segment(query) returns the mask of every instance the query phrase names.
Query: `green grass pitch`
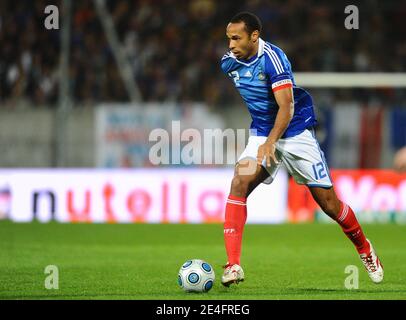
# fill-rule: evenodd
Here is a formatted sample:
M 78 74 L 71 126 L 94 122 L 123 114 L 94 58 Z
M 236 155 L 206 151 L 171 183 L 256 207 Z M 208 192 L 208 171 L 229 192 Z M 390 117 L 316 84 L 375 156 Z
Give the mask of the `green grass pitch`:
M 246 281 L 228 289 L 223 287 L 219 281 L 225 259 L 222 224 L 195 225 L 123 224 L 119 225 L 97 224 L 69 224 L 47 223 L 14 224 L 8 221 L 0 221 L 0 299 L 225 299 L 402 299 L 406 299 L 406 226 L 364 224 L 365 234 L 372 240 L 385 268 L 385 280 L 377 286 L 370 281 L 352 244 L 335 224 L 259 225 L 246 225 L 242 256 L 242 263 L 246 276 Z M 215 268 L 216 280 L 213 289 L 206 294 L 184 293 L 177 285 L 177 273 L 183 262 L 194 257 L 208 261 Z M 59 290 L 47 290 L 44 285 L 46 276 L 44 270 L 47 265 L 57 265 L 59 272 Z M 348 264 L 359 267 L 359 289 L 348 290 L 344 286 L 345 278 L 350 275 L 343 272 Z

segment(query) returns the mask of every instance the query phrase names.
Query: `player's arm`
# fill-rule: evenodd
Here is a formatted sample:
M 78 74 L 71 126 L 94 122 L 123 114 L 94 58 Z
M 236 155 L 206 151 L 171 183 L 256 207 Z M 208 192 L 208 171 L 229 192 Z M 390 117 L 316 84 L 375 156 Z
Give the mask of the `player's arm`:
M 275 91 L 274 90 L 274 95 L 279 108 L 275 122 L 275 124 L 268 137 L 266 142 L 272 143 L 276 143 L 284 133 L 288 126 L 293 116 L 294 112 L 294 102 L 292 86 L 287 88 L 285 88 Z
M 278 163 L 275 154 L 276 149 L 275 144 L 282 136 L 287 128 L 293 116 L 294 112 L 294 102 L 292 86 L 287 86 L 289 87 L 282 88 L 278 90 L 274 90 L 275 99 L 279 108 L 276 118 L 274 126 L 271 131 L 265 143 L 259 147 L 258 152 L 257 158 L 257 162 L 260 166 L 264 157 L 266 157 L 266 162 L 267 166 L 271 166 L 271 159 L 274 163 Z

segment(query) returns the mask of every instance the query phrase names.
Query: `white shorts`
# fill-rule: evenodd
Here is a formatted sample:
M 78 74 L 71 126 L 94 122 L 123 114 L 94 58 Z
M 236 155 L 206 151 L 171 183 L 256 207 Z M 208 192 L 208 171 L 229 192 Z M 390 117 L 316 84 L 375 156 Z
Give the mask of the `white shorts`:
M 313 132 L 307 129 L 300 134 L 293 137 L 278 140 L 276 144 L 276 156 L 279 161 L 279 165 L 275 165 L 271 159 L 271 166 L 267 168 L 265 157 L 262 163 L 263 167 L 267 170 L 270 176 L 262 182 L 268 184 L 272 183 L 280 167 L 283 163 L 288 171 L 293 177 L 298 184 L 303 184 L 311 186 L 328 188 L 332 186 L 332 183 L 328 167 L 324 157 L 324 153 L 321 150 Z M 245 158 L 251 158 L 256 161 L 259 146 L 264 143 L 267 137 L 263 136 L 250 136 L 246 147 L 238 160 L 239 161 Z

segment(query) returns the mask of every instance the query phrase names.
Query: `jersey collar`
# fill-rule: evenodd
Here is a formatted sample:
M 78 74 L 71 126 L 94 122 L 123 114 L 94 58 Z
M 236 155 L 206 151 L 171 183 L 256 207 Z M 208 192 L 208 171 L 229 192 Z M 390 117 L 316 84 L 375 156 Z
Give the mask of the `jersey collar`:
M 264 49 L 265 43 L 260 37 L 259 39 L 258 53 L 258 57 L 262 56 L 264 53 Z
M 264 53 L 264 48 L 265 42 L 260 38 L 259 37 L 258 51 L 256 55 L 252 57 L 248 60 L 242 60 L 236 59 L 237 62 L 246 66 L 249 66 L 256 62 L 260 56 L 261 57 Z M 234 56 L 232 53 L 230 54 L 233 56 Z

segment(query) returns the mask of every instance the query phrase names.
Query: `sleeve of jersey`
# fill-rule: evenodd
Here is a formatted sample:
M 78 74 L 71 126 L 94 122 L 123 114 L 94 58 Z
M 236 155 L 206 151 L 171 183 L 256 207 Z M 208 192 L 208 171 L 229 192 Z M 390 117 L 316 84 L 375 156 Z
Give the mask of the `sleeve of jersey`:
M 232 63 L 233 59 L 231 58 L 230 53 L 227 53 L 222 57 L 221 62 L 221 67 L 223 71 L 223 72 L 227 74 L 230 70 Z
M 293 84 L 290 72 L 284 68 L 283 62 L 280 59 L 275 52 L 266 51 L 265 54 L 266 55 L 265 62 L 265 71 L 269 77 L 273 92 L 275 92 L 282 89 L 287 88 L 293 87 Z

